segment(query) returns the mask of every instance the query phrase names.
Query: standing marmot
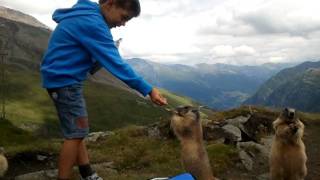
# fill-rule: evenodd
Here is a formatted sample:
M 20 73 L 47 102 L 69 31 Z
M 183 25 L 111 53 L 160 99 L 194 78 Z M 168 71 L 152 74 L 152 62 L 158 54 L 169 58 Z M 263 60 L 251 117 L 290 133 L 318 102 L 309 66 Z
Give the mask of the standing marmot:
M 181 152 L 183 165 L 186 171 L 190 173 L 195 176 L 197 180 L 214 180 L 216 179 L 213 175 L 207 153 L 204 147 L 203 140 L 202 128 L 200 120 L 200 115 L 198 110 L 193 108 L 190 106 L 185 106 L 183 107 L 178 107 L 174 113 L 171 119 L 171 127 L 173 128 L 174 132 L 180 141 L 182 149 Z
M 297 118 L 295 114 L 295 110 L 290 108 L 285 108 L 278 118 L 273 122 L 273 126 L 275 131 L 275 136 L 272 145 L 271 149 L 270 164 L 270 170 L 271 180 L 302 180 L 306 177 L 307 173 L 307 169 L 306 165 L 307 157 L 305 151 L 305 147 L 302 139 L 304 131 L 304 124 Z
M 1 146 L 0 148 L 0 177 L 3 177 L 6 172 L 8 168 L 8 164 L 7 160 L 4 155 L 4 150 Z

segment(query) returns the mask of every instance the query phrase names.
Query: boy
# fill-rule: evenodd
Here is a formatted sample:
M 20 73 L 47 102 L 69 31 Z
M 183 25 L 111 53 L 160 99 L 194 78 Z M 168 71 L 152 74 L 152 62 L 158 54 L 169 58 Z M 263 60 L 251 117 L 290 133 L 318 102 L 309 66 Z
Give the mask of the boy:
M 46 54 L 41 65 L 41 71 L 43 83 L 43 87 L 47 89 L 49 94 L 55 105 L 59 117 L 64 140 L 60 154 L 58 165 L 58 179 L 62 180 L 69 179 L 71 175 L 73 165 L 77 163 L 82 179 L 88 180 L 102 180 L 91 168 L 89 164 L 88 152 L 84 143 L 83 138 L 89 133 L 87 113 L 85 103 L 82 93 L 82 83 L 86 78 L 89 72 L 94 66 L 96 60 L 99 64 L 125 83 L 145 96 L 149 95 L 152 102 L 158 105 L 163 105 L 167 104 L 166 99 L 162 97 L 158 90 L 154 88 L 135 73 L 129 65 L 122 60 L 114 43 L 110 30 L 112 27 L 122 26 L 133 17 L 137 17 L 140 13 L 140 5 L 138 0 L 100 0 L 99 4 L 86 0 L 79 0 L 72 8 L 66 9 L 60 9 L 55 11 L 53 18 L 58 24 L 51 36 Z

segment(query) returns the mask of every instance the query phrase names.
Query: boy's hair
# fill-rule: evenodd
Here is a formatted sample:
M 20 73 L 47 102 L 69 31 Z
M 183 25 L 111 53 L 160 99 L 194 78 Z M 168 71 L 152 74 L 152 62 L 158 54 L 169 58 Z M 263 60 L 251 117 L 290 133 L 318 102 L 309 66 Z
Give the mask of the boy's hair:
M 135 17 L 139 16 L 141 9 L 139 0 L 113 0 L 116 6 L 124 9 L 131 12 L 133 16 L 134 17 Z M 99 0 L 99 4 L 102 4 L 108 1 L 109 0 Z

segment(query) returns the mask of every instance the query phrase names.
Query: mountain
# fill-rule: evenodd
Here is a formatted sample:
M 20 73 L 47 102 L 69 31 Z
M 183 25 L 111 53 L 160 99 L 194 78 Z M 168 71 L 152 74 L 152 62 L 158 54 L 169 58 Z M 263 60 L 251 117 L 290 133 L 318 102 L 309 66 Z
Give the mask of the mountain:
M 156 86 L 167 89 L 176 93 L 191 97 L 201 103 L 209 106 L 215 109 L 225 109 L 238 106 L 254 93 L 260 85 L 273 75 L 282 69 L 292 65 L 290 64 L 264 64 L 260 66 L 239 66 L 223 64 L 198 64 L 194 66 L 189 66 L 177 64 L 171 65 L 160 64 L 143 59 L 134 58 L 127 60 L 134 68 L 137 71 L 147 80 Z
M 258 91 L 244 103 L 249 104 L 263 105 L 275 107 L 283 107 L 287 106 L 296 108 L 303 111 L 318 112 L 320 111 L 320 61 L 315 62 L 305 62 L 294 67 L 285 69 L 281 71 L 270 79 L 260 87 Z
M 50 30 L 44 25 L 34 18 L 30 16 L 14 10 L 4 7 L 0 7 L 0 47 L 1 51 L 5 51 L 9 53 L 7 57 L 7 63 L 15 66 L 21 69 L 30 69 L 38 71 L 41 58 L 46 48 L 48 43 L 48 39 L 50 35 Z
M 27 69 L 31 68 L 34 69 L 38 69 L 41 58 L 45 49 L 46 49 L 50 32 L 48 29 L 42 28 L 37 27 L 23 23 L 0 17 L 0 47 L 2 51 L 5 50 L 9 53 L 8 60 L 7 62 L 10 64 L 15 64 L 23 69 Z
M 35 18 L 31 16 L 15 10 L 1 6 L 0 7 L 0 17 L 8 19 L 13 21 L 22 22 L 22 23 L 37 27 L 44 28 L 44 29 L 48 29 L 50 28 L 39 21 Z

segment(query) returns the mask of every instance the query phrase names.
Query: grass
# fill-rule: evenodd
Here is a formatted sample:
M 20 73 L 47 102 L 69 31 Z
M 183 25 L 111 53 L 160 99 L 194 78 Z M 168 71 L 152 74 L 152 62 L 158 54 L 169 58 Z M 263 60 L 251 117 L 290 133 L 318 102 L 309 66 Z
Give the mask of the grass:
M 212 144 L 207 146 L 208 155 L 211 162 L 212 167 L 215 174 L 219 174 L 230 167 L 234 164 L 234 161 L 237 156 L 237 151 L 234 147 L 222 144 Z
M 53 139 L 46 139 L 39 137 L 34 133 L 20 129 L 13 125 L 10 121 L 2 119 L 0 119 L 0 146 L 1 146 L 5 147 L 6 155 L 10 157 L 12 157 L 21 152 L 31 151 L 43 151 L 48 152 L 57 153 L 59 148 L 60 148 L 60 144 L 61 140 Z
M 184 172 L 180 159 L 180 145 L 177 139 L 166 139 L 168 140 L 153 139 L 143 134 L 141 127 L 132 126 L 130 127 L 124 128 L 116 132 L 116 134 L 109 137 L 105 140 L 98 143 L 90 144 L 89 149 L 93 162 L 98 162 L 113 161 L 116 167 L 119 171 L 119 173 L 113 177 L 108 175 L 104 175 L 104 178 L 109 179 L 145 179 L 153 177 L 163 177 L 176 175 Z M 231 167 L 236 155 L 236 151 L 232 146 L 213 144 L 207 145 L 207 148 L 209 157 L 213 166 L 213 170 L 220 173 Z

